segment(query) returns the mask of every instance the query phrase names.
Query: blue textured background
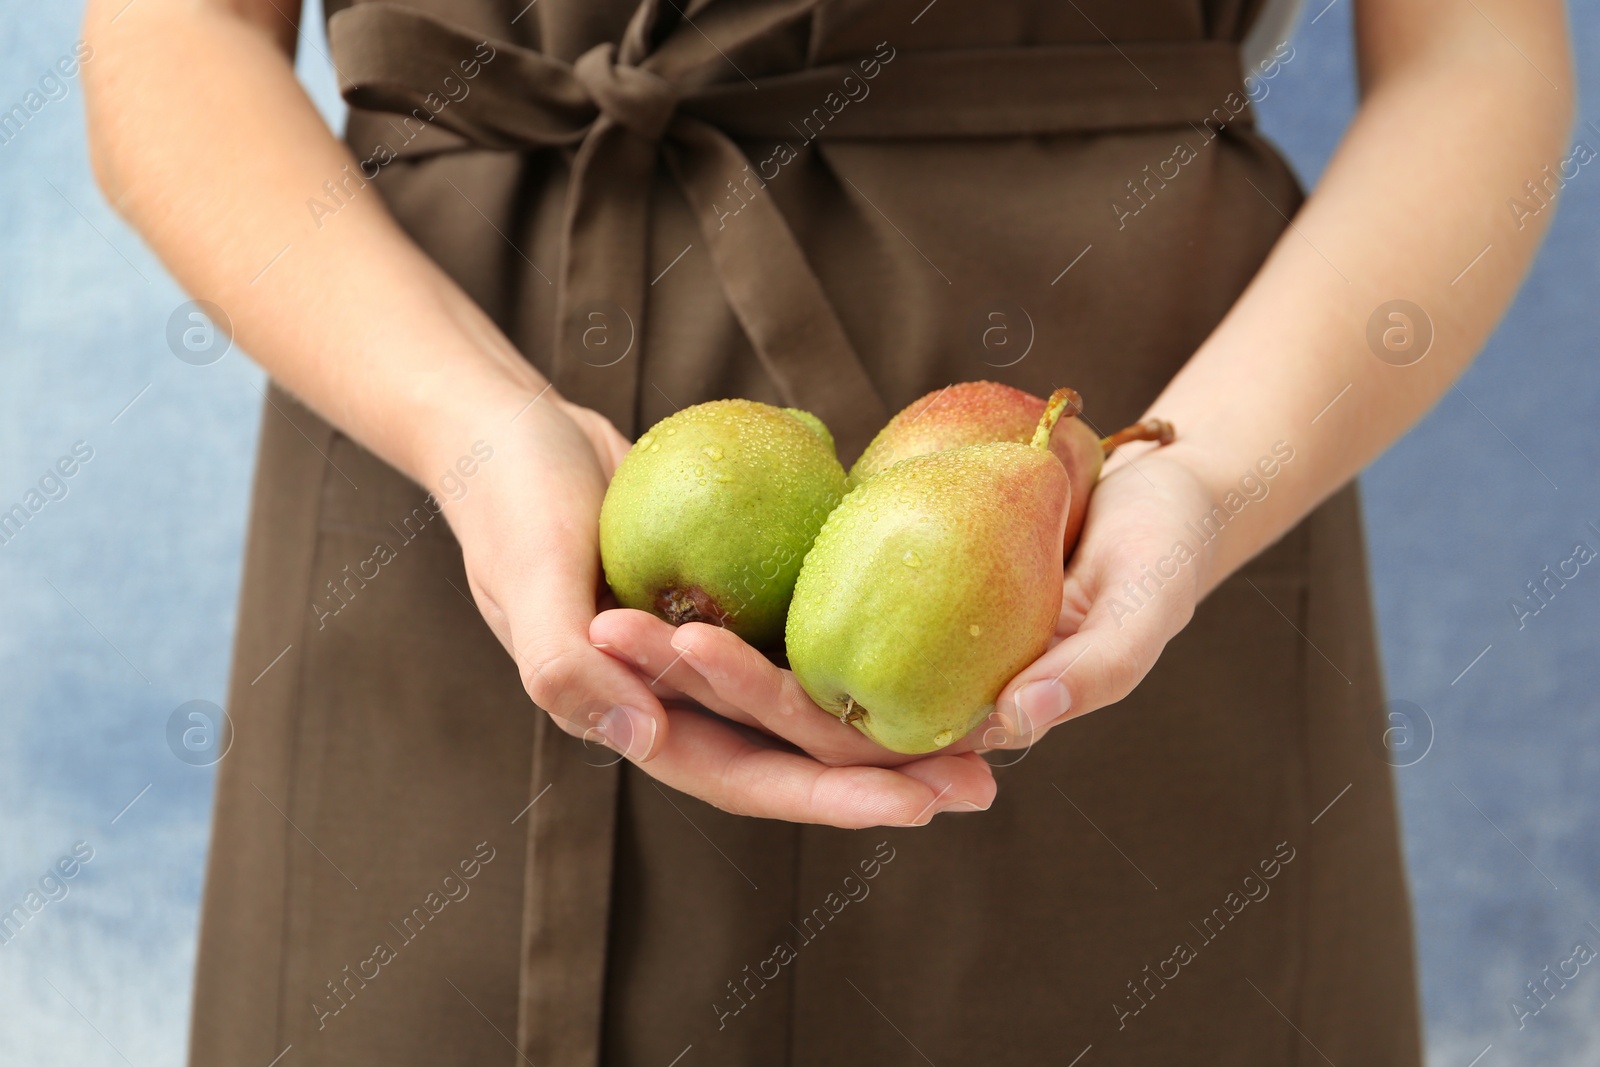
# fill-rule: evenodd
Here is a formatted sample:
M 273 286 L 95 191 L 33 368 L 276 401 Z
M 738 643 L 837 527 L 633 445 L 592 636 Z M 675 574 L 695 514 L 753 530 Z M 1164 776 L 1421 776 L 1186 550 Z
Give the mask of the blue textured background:
M 261 376 L 238 352 L 207 368 L 176 361 L 163 343 L 167 316 L 185 297 L 99 198 L 85 165 L 81 87 L 74 78 L 0 153 L 0 511 L 11 506 L 80 439 L 95 456 L 0 555 L 0 912 L 17 902 L 79 840 L 95 851 L 64 899 L 46 906 L 0 954 L 0 1064 L 175 1065 L 182 1061 L 212 773 L 174 760 L 164 737 L 169 714 L 185 700 L 223 699 Z M 1520 631 L 1506 602 L 1581 539 L 1600 549 L 1600 488 L 1595 279 L 1600 273 L 1600 161 L 1574 179 L 1532 278 L 1482 357 L 1435 411 L 1365 476 L 1374 578 L 1391 696 L 1425 708 L 1435 733 L 1426 758 L 1399 771 L 1433 1065 L 1600 1062 L 1600 966 L 1591 965 L 1520 1031 L 1506 1001 L 1582 939 L 1599 948 L 1600 803 L 1600 667 L 1591 636 L 1600 632 L 1600 567 L 1587 567 Z M 1312 0 L 1289 63 L 1270 84 L 1263 122 L 1309 184 L 1318 176 L 1354 106 L 1349 3 Z M 76 4 L 10 6 L 0 13 L 0 105 L 18 101 L 77 39 Z M 301 60 L 305 79 L 334 122 L 339 112 L 314 14 Z M 1600 9 L 1586 4 L 1573 13 L 1579 57 L 1600 57 Z M 1487 128 L 1458 152 L 1495 151 L 1495 131 Z M 1600 149 L 1600 129 L 1580 124 L 1576 137 Z M 1447 179 L 1453 160 L 1444 157 L 1432 177 Z M 1600 116 L 1588 91 L 1583 117 Z

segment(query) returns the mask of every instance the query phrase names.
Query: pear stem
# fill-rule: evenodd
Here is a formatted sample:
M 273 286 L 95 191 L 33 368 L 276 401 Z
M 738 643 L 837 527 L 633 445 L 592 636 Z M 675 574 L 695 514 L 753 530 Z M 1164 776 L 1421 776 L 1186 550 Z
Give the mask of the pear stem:
M 1175 432 L 1171 423 L 1162 419 L 1150 419 L 1117 431 L 1101 440 L 1103 455 L 1108 456 L 1118 447 L 1123 444 L 1136 441 L 1156 441 L 1160 445 L 1170 444 L 1175 438 Z
M 1051 395 L 1031 441 L 1032 448 L 1048 451 L 1051 434 L 1062 417 L 1074 417 L 1082 412 L 1082 396 L 1071 388 L 1064 387 L 1054 391 Z

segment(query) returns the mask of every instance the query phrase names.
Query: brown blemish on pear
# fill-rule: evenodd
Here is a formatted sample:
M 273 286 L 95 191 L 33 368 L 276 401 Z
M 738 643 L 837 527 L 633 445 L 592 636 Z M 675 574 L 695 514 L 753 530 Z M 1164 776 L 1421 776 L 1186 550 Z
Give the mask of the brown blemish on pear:
M 692 585 L 686 588 L 668 587 L 658 590 L 654 603 L 656 611 L 661 617 L 676 626 L 691 622 L 702 622 L 720 626 L 727 626 L 729 619 L 728 613 L 722 610 L 712 596 L 700 587 Z

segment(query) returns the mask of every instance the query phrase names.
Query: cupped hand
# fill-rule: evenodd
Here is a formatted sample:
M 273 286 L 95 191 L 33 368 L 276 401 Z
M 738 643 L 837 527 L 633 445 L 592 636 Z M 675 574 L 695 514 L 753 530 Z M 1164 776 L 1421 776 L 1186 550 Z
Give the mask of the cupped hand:
M 495 635 L 513 656 L 528 694 L 566 733 L 619 752 L 658 781 L 733 813 L 854 828 L 879 825 L 921 825 L 941 811 L 985 808 L 995 795 L 992 774 L 980 756 L 942 753 L 895 768 L 849 765 L 847 760 L 823 760 L 762 730 L 704 712 L 695 697 L 652 687 L 647 677 L 591 640 L 591 625 L 607 600 L 598 555 L 598 515 L 607 484 L 629 445 L 604 417 L 547 394 L 526 406 L 493 440 L 494 461 L 483 465 L 460 500 L 445 501 L 445 513 L 462 548 L 470 593 Z M 835 730 L 851 731 L 829 717 Z

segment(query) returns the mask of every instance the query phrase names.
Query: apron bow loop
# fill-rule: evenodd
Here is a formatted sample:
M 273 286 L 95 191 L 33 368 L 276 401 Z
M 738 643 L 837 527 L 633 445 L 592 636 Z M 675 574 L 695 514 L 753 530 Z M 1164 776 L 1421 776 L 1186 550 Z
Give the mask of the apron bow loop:
M 606 42 L 596 45 L 578 58 L 572 66 L 572 75 L 601 115 L 649 141 L 655 142 L 661 139 L 676 112 L 679 97 L 671 83 L 643 67 L 616 63 L 616 44 Z

